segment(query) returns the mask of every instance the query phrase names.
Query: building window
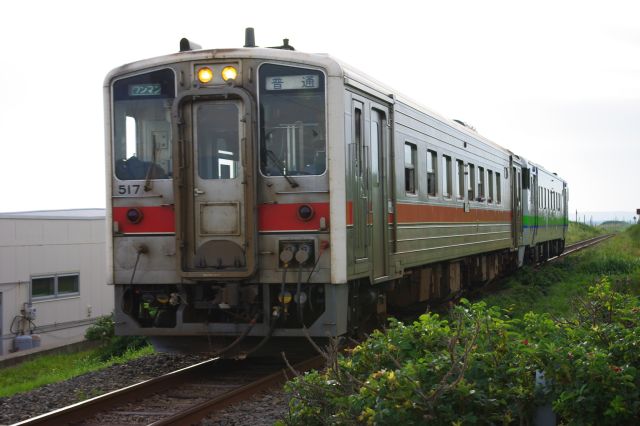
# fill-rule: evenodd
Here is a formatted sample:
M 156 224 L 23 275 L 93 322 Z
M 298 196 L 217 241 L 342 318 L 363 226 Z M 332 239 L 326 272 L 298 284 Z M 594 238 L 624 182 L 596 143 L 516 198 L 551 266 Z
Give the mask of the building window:
M 449 156 L 443 155 L 443 162 L 442 160 L 443 168 L 443 196 L 449 198 L 452 196 L 452 190 L 453 192 L 452 183 L 452 158 Z
M 496 172 L 496 203 L 499 204 L 501 203 L 501 177 L 500 173 Z
M 429 196 L 436 196 L 437 192 L 437 164 L 436 166 L 437 153 L 431 150 L 427 150 L 427 191 Z
M 404 151 L 405 155 L 405 189 L 406 193 L 411 194 L 416 194 L 416 184 L 415 180 L 416 172 L 416 157 L 417 149 L 416 145 L 409 143 L 405 143 L 405 147 Z
M 458 179 L 457 183 L 458 187 L 457 192 L 457 196 L 460 200 L 464 198 L 464 182 L 465 178 L 464 163 L 462 160 L 456 160 L 457 168 L 457 179 Z
M 58 274 L 46 276 L 32 277 L 31 282 L 31 295 L 33 299 L 56 298 L 79 294 L 79 274 Z

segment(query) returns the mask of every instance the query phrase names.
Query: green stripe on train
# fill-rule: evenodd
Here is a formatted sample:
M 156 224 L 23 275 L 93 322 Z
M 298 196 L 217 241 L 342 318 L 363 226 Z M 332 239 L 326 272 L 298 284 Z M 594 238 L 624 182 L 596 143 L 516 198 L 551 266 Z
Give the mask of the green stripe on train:
M 537 227 L 548 226 L 567 226 L 568 222 L 567 218 L 554 216 L 529 216 L 525 215 L 523 218 L 523 227 L 532 227 L 539 226 Z

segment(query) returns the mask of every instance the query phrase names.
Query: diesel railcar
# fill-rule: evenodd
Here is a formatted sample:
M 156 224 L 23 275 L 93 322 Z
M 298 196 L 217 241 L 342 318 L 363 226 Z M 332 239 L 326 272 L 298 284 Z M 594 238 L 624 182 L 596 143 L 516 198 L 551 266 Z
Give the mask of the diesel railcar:
M 160 346 L 181 350 L 221 348 L 282 338 L 339 336 L 355 331 L 367 317 L 385 313 L 388 307 L 444 298 L 476 282 L 486 281 L 525 262 L 561 253 L 567 222 L 567 185 L 561 178 L 480 136 L 464 123 L 447 120 L 329 55 L 297 52 L 287 42 L 276 48 L 256 48 L 249 30 L 244 48 L 203 50 L 183 38 L 180 52 L 118 67 L 107 76 L 104 86 L 105 101 L 110 283 L 115 289 L 117 334 L 148 335 Z

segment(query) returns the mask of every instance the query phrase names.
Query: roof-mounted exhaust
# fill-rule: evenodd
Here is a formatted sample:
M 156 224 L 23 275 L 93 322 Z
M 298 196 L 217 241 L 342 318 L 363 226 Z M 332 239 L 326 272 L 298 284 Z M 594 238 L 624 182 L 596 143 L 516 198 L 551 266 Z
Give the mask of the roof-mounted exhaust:
M 180 52 L 203 49 L 202 48 L 202 46 L 189 40 L 186 38 L 182 38 L 180 41 Z
M 295 49 L 293 46 L 289 45 L 289 40 L 290 39 L 287 38 L 283 39 L 283 44 L 284 45 L 280 46 L 269 47 L 275 49 L 279 49 L 295 51 Z
M 254 28 L 250 27 L 249 27 L 245 29 L 245 43 L 244 47 L 247 48 L 252 48 L 256 47 L 255 43 L 255 39 Z

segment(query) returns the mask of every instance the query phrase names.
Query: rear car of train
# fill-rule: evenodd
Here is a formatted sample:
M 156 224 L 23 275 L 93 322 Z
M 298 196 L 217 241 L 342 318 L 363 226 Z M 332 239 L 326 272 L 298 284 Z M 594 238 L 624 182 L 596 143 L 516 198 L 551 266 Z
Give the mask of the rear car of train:
M 211 349 L 212 338 L 220 338 L 222 345 L 234 345 L 245 339 L 308 334 L 317 336 L 336 335 L 345 333 L 347 294 L 346 285 L 330 285 L 341 279 L 332 268 L 332 218 L 329 189 L 328 141 L 331 137 L 327 117 L 337 106 L 329 108 L 330 75 L 340 75 L 327 58 L 290 52 L 285 42 L 284 49 L 189 50 L 188 44 L 180 53 L 123 66 L 112 71 L 105 80 L 107 179 L 109 189 L 111 277 L 116 299 L 116 330 L 118 334 L 154 336 L 156 344 L 174 349 L 198 350 L 201 343 Z M 332 130 L 338 136 L 342 129 L 336 128 Z

